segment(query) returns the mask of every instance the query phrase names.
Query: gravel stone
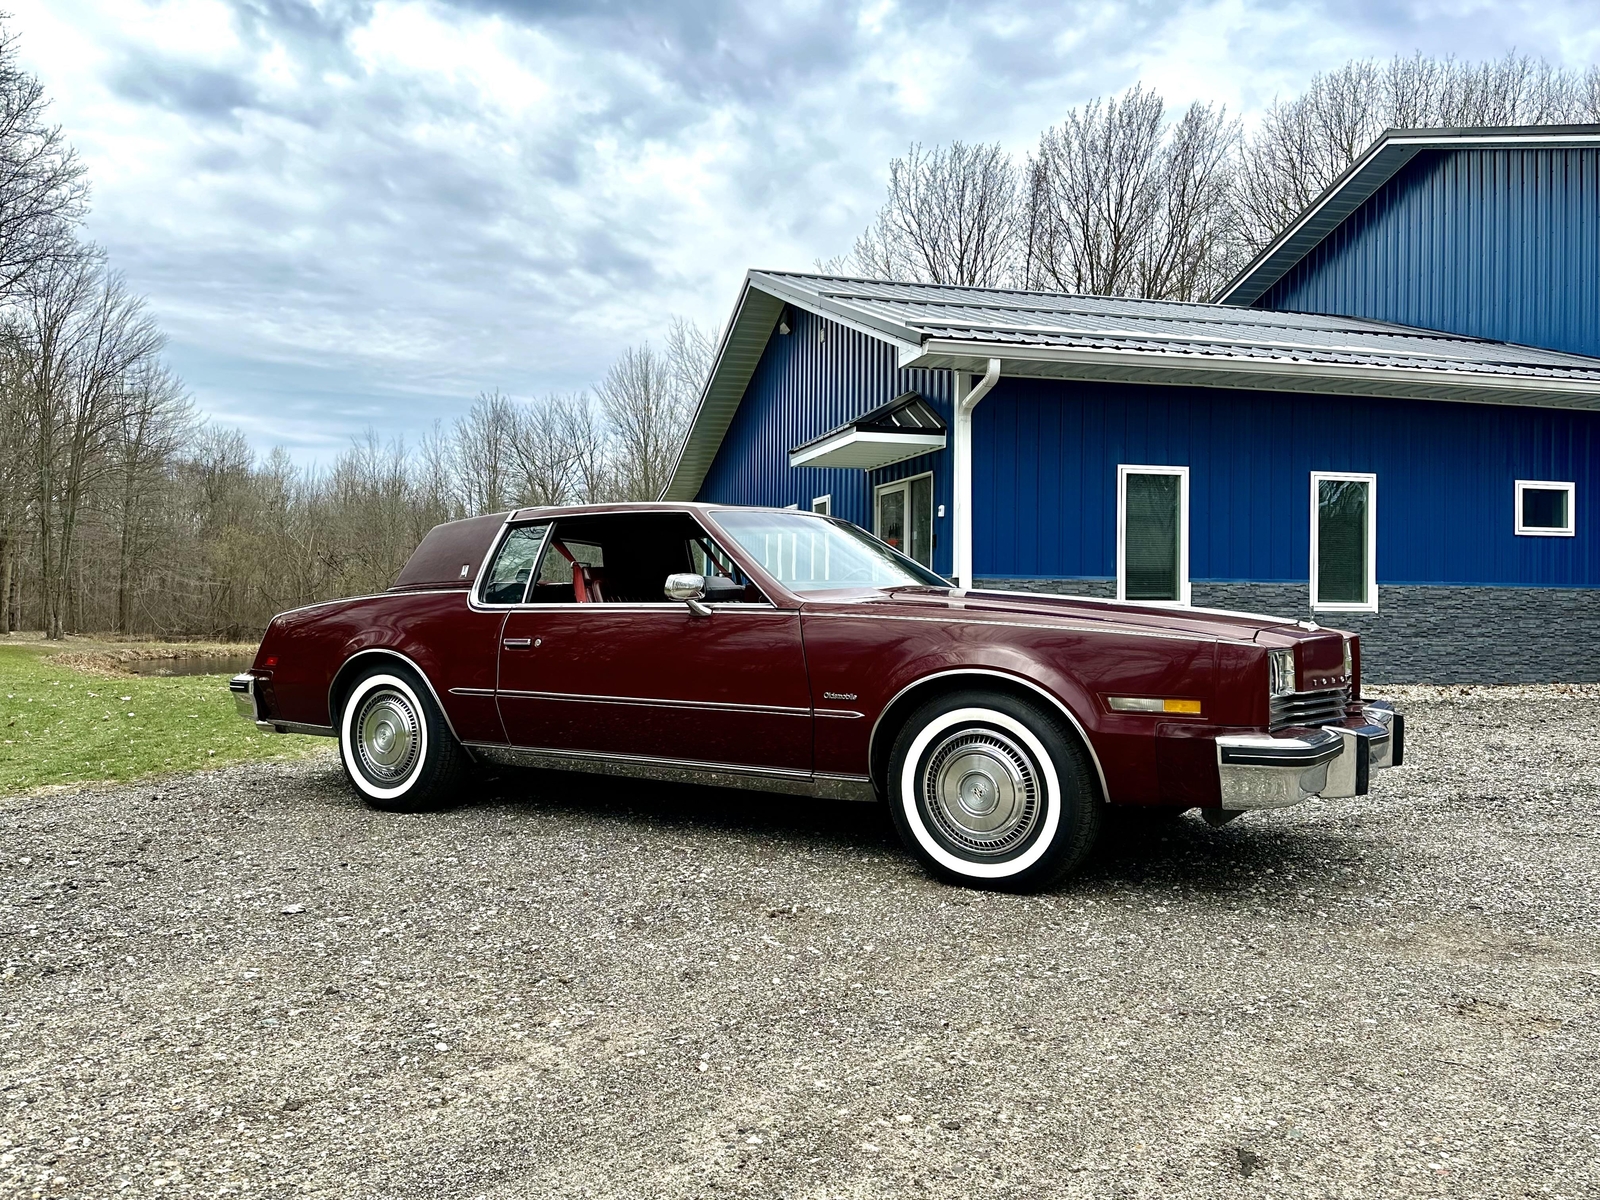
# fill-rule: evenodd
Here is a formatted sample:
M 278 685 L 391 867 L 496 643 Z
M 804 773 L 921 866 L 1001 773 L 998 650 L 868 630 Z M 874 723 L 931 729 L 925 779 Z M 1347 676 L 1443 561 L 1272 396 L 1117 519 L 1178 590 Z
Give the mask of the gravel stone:
M 1377 794 L 1208 826 L 1197 818 L 1112 836 L 1081 875 L 1051 894 L 1027 897 L 963 890 L 930 881 L 897 845 L 881 808 L 548 774 L 506 774 L 454 811 L 402 817 L 362 809 L 331 758 L 240 767 L 134 787 L 0 798 L 0 1193 L 8 1196 L 627 1197 L 1146 1197 L 1592 1196 L 1600 1193 L 1599 923 L 1600 689 L 1547 687 L 1406 689 L 1410 766 L 1383 775 Z

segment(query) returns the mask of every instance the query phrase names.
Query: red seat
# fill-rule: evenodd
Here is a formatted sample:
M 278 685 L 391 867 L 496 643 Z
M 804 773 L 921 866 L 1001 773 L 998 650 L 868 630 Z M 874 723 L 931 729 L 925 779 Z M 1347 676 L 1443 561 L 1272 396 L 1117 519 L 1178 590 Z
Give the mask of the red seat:
M 574 559 L 571 564 L 575 602 L 580 603 L 604 603 L 602 572 Z

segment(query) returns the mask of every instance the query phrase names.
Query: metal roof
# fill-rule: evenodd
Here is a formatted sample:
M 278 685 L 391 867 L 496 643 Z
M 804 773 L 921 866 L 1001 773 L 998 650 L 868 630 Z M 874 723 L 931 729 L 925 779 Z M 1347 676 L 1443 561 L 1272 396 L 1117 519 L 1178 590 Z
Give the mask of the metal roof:
M 990 359 L 1001 359 L 1001 375 L 1600 409 L 1600 359 L 1357 318 L 1267 311 L 1224 305 L 883 281 L 828 275 L 753 270 L 747 274 L 735 312 L 722 337 L 711 374 L 664 498 L 690 499 L 698 492 L 784 304 L 795 305 L 897 346 L 899 366 L 983 372 Z
M 1220 292 L 1217 302 L 1241 307 L 1253 304 L 1331 232 L 1423 150 L 1504 149 L 1502 148 L 1564 149 L 1600 146 L 1600 125 L 1580 125 L 1388 130 Z

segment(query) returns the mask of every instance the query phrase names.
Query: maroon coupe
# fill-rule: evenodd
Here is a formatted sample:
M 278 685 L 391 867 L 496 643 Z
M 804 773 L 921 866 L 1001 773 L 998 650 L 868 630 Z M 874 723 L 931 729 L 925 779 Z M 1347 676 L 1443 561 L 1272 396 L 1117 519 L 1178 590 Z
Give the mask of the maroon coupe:
M 1091 847 L 1108 805 L 1169 814 L 1198 806 L 1215 823 L 1247 810 L 1288 806 L 1311 797 L 1364 795 L 1373 770 L 1401 763 L 1404 721 L 1389 703 L 1361 698 L 1358 639 L 1314 624 L 1227 612 L 958 588 L 848 522 L 800 511 L 660 503 L 523 510 L 448 523 L 430 531 L 387 593 L 297 608 L 272 620 L 251 670 L 231 681 L 243 714 L 265 729 L 336 736 L 351 784 L 372 807 L 415 811 L 455 795 L 474 762 L 521 764 L 868 801 L 886 799 L 906 846 L 935 874 L 972 884 L 1019 888 L 1045 885 L 1077 866 Z

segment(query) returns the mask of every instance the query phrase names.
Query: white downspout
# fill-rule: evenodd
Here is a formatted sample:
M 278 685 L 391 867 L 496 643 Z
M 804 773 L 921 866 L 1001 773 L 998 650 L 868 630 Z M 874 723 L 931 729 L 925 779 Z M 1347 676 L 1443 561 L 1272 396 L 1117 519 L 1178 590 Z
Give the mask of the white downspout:
M 955 399 L 953 428 L 954 452 L 952 497 L 953 503 L 952 543 L 952 574 L 958 587 L 970 588 L 972 584 L 972 411 L 998 381 L 1002 360 L 992 357 L 982 378 L 968 390 L 968 372 L 955 371 Z

